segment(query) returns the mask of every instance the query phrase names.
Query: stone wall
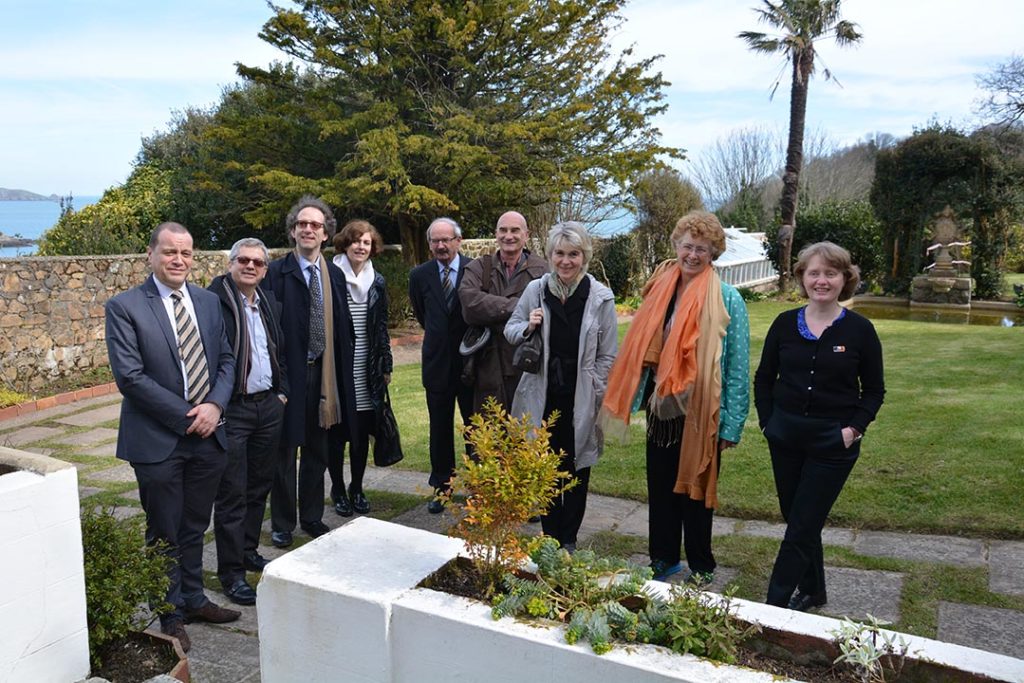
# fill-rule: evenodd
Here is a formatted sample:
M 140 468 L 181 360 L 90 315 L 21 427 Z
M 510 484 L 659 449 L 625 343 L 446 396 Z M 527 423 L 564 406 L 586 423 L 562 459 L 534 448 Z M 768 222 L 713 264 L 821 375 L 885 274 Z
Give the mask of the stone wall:
M 0 260 L 0 381 L 16 390 L 32 393 L 51 380 L 107 364 L 104 325 L 104 304 L 110 297 L 142 282 L 150 274 L 145 255 L 25 257 Z M 226 269 L 227 251 L 196 252 L 191 282 L 204 285 Z
M 142 282 L 150 273 L 145 254 L 104 256 L 20 257 L 0 259 L 0 383 L 18 391 L 33 394 L 52 380 L 108 364 L 104 328 L 104 305 L 109 298 Z M 204 287 L 217 275 L 226 272 L 228 251 L 196 251 L 190 282 Z M 493 239 L 476 239 L 463 241 L 462 252 L 471 258 L 496 247 Z M 275 249 L 270 251 L 274 259 L 286 253 L 287 249 Z

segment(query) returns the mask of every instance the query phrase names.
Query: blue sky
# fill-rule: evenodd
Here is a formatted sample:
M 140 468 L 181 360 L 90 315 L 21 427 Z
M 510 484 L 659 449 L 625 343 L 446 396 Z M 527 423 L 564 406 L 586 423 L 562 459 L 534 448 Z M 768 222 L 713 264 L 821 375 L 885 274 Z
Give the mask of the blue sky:
M 235 61 L 258 66 L 281 56 L 256 35 L 271 11 L 261 0 L 36 0 L 0 0 L 0 157 L 0 186 L 46 193 L 93 195 L 126 179 L 142 137 L 166 128 L 174 110 L 216 103 L 223 86 L 235 82 Z M 841 50 L 828 42 L 819 46 L 819 58 L 838 77 L 842 87 L 817 77 L 811 84 L 808 124 L 840 144 L 852 143 L 874 130 L 903 136 L 934 118 L 963 126 L 973 125 L 972 105 L 979 96 L 974 77 L 1023 48 L 1024 4 L 1017 0 L 844 0 L 843 17 L 858 23 L 865 37 L 860 47 Z M 750 53 L 735 36 L 739 30 L 756 29 L 755 0 L 637 0 L 625 6 L 626 21 L 613 39 L 617 48 L 633 44 L 638 55 L 664 54 L 658 66 L 670 82 L 669 112 L 657 122 L 667 143 L 687 149 L 695 159 L 708 144 L 738 127 L 757 125 L 784 131 L 788 115 L 788 73 L 780 59 Z M 781 73 L 784 81 L 773 101 L 769 99 L 770 86 Z

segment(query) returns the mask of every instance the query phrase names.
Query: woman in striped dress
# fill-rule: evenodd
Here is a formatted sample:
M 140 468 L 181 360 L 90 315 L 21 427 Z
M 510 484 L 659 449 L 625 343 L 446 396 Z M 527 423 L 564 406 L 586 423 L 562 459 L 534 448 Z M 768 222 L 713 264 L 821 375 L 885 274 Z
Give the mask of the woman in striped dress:
M 383 241 L 377 230 L 366 220 L 352 220 L 334 238 L 335 256 L 333 261 L 344 273 L 347 283 L 347 302 L 354 332 L 354 361 L 351 370 L 355 384 L 357 424 L 344 430 L 344 439 L 349 442 L 351 479 L 346 492 L 343 473 L 344 443 L 332 448 L 331 462 L 332 496 L 336 512 L 342 516 L 351 516 L 354 512 L 365 515 L 371 508 L 363 490 L 363 478 L 368 460 L 369 436 L 376 433 L 376 417 L 383 404 L 386 386 L 390 383 L 393 364 L 387 324 L 388 299 L 383 276 L 374 270 L 371 258 L 382 251 Z

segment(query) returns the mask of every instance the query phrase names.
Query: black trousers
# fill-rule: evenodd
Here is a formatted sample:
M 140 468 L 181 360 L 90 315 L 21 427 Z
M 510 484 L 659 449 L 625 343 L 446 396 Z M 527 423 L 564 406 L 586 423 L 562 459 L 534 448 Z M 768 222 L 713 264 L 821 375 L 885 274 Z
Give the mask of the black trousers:
M 273 484 L 284 413 L 284 405 L 275 391 L 268 391 L 256 400 L 244 397 L 236 398 L 229 403 L 225 413 L 228 442 L 227 464 L 220 482 L 214 507 L 214 528 L 218 563 L 217 574 L 225 589 L 244 576 L 243 553 L 257 550 L 268 495 Z
M 166 460 L 155 463 L 132 463 L 139 487 L 140 498 L 147 520 L 146 539 L 149 545 L 163 539 L 168 545 L 168 555 L 174 560 L 168 571 L 170 580 L 166 600 L 175 607 L 174 612 L 161 616 L 162 623 L 184 618 L 184 609 L 199 609 L 209 601 L 204 593 L 202 569 L 203 539 L 226 460 L 225 454 L 214 436 L 205 439 L 192 435 L 181 437 L 175 449 Z
M 706 507 L 704 501 L 691 499 L 687 496 L 673 492 L 678 473 L 681 443 L 677 442 L 662 446 L 658 446 L 648 441 L 646 446 L 647 484 L 649 511 L 649 554 L 652 560 L 660 560 L 672 565 L 680 561 L 680 545 L 685 542 L 685 557 L 690 570 L 696 572 L 713 572 L 717 566 L 711 547 L 714 509 Z
M 821 533 L 831 509 L 839 495 L 859 455 L 860 442 L 855 442 L 848 450 L 843 445 L 840 421 L 792 415 L 775 408 L 765 428 L 781 512 L 788 525 L 769 581 L 767 604 L 785 607 L 796 589 L 811 595 L 823 594 L 826 590 Z
M 341 427 L 333 428 L 330 433 L 330 447 L 327 464 L 331 479 L 330 498 L 335 501 L 347 495 L 346 491 L 344 469 L 345 443 L 349 444 L 351 482 L 349 487 L 353 493 L 362 491 L 363 480 L 368 461 L 369 445 L 369 436 L 376 433 L 376 413 L 372 410 L 356 412 L 357 425 L 355 431 Z
M 563 546 L 576 543 L 579 530 L 585 515 L 587 496 L 589 485 L 590 467 L 575 470 L 575 433 L 573 427 L 573 396 L 558 397 L 548 396 L 545 408 L 545 420 L 549 419 L 552 412 L 557 409 L 560 413 L 558 420 L 551 428 L 549 447 L 556 451 L 560 450 L 564 453 L 560 463 L 560 470 L 567 472 L 578 480 L 576 486 L 555 499 L 546 513 L 541 516 L 541 523 L 544 534 L 553 537 Z
M 297 459 L 299 449 L 282 443 L 278 450 L 277 469 L 271 493 L 271 517 L 273 530 L 291 532 L 296 527 L 296 501 L 298 506 L 298 519 L 301 526 L 322 520 L 324 505 L 324 476 L 327 466 L 329 445 L 328 431 L 319 426 L 319 405 L 321 390 L 321 360 L 307 366 L 307 389 L 305 397 L 295 397 L 295 400 L 305 400 L 305 427 L 304 442 L 301 448 L 301 458 Z M 299 492 L 296 497 L 296 484 Z
M 429 454 L 431 467 L 429 485 L 436 489 L 445 489 L 454 473 L 455 461 L 454 413 L 457 402 L 464 426 L 468 424 L 473 411 L 473 389 L 464 385 L 456 378 L 449 389 L 442 391 L 426 391 L 426 399 L 429 418 Z M 465 453 L 470 454 L 470 449 L 467 443 Z

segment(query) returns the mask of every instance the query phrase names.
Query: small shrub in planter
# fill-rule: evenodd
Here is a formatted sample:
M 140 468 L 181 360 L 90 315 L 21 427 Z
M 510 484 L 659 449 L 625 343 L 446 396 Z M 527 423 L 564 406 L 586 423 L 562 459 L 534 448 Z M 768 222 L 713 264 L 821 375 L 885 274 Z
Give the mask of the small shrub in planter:
M 144 545 L 144 520 L 142 516 L 119 520 L 114 516 L 112 507 L 97 510 L 84 509 L 81 517 L 90 655 L 90 661 L 94 671 L 103 665 L 103 654 L 108 647 L 145 628 L 147 621 L 141 616 L 140 606 L 148 603 L 155 617 L 174 608 L 165 601 L 169 579 L 167 573 L 170 560 L 165 553 L 165 544 Z
M 474 457 L 463 456 L 452 482 L 452 489 L 439 497 L 458 514 L 459 520 L 449 533 L 467 541 L 468 553 L 481 578 L 483 595 L 489 596 L 505 574 L 515 570 L 526 557 L 526 545 L 520 529 L 531 517 L 544 513 L 553 499 L 577 483 L 569 473 L 559 470 L 561 452 L 555 453 L 549 447 L 549 426 L 558 416 L 554 413 L 551 420 L 535 427 L 528 416 L 512 417 L 491 397 L 485 403 L 482 410 L 473 416 L 466 430 L 466 439 L 472 446 Z M 466 496 L 462 502 L 454 496 Z

